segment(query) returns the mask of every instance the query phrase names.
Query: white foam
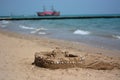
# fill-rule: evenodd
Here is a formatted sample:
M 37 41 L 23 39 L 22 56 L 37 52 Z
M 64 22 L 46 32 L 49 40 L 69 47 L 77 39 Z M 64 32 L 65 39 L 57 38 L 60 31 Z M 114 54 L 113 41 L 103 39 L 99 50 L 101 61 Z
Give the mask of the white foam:
M 41 30 L 37 29 L 36 30 L 29 32 L 32 33 L 36 33 L 40 31 Z
M 7 24 L 11 23 L 10 22 L 5 20 L 1 20 L 3 21 L 0 21 L 0 27 L 5 28 L 3 27 L 7 27 Z
M 89 31 L 79 30 L 79 29 L 73 32 L 75 34 L 86 35 L 90 34 L 90 32 Z
M 49 30 L 45 28 L 40 27 L 42 28 L 40 28 L 36 29 L 40 31 L 41 30 Z
M 32 34 L 36 33 L 36 31 L 32 31 L 29 33 L 34 33 Z
M 5 25 L 0 25 L 3 29 L 4 28 L 7 26 Z
M 40 32 L 37 34 L 47 34 L 44 32 Z
M 8 24 L 10 22 L 5 20 L 4 20 L 3 19 L 2 24 Z
M 48 29 L 42 28 L 38 28 L 38 29 L 33 30 L 35 31 L 31 31 L 31 33 L 37 33 L 37 32 L 46 30 Z M 44 33 L 39 33 L 42 34 Z
M 32 27 L 22 26 L 24 25 L 19 25 L 20 28 L 27 29 L 36 29 Z
M 120 35 L 113 35 L 114 38 L 120 39 Z

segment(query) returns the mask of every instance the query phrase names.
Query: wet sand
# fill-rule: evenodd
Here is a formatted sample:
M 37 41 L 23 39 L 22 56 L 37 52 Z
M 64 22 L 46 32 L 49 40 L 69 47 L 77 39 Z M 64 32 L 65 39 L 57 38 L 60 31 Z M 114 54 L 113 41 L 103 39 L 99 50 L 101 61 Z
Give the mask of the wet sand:
M 101 54 L 102 56 L 106 56 L 114 58 L 118 60 L 118 64 L 120 61 L 120 51 L 118 50 L 107 50 L 102 48 L 98 48 L 92 47 L 88 45 L 82 43 L 72 42 L 68 41 L 51 39 L 45 38 L 40 38 L 31 36 L 16 34 L 11 32 L 7 32 L 3 30 L 0 30 L 0 70 L 0 80 L 69 80 L 92 80 L 119 80 L 120 78 L 120 69 L 104 70 L 98 70 L 90 69 L 78 68 L 60 69 L 53 70 L 37 67 L 34 65 L 32 65 L 32 64 L 34 60 L 34 56 L 35 52 L 46 51 L 50 51 L 57 47 L 61 48 L 62 50 L 66 50 L 70 52 L 70 53 L 81 54 L 79 55 L 91 54 L 97 56 L 95 55 Z

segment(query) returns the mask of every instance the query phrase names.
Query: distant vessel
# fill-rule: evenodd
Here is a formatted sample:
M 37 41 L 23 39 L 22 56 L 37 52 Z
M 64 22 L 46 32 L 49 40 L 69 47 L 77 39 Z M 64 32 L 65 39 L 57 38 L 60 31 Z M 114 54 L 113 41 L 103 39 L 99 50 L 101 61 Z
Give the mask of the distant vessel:
M 55 10 L 54 9 L 53 5 L 51 11 L 46 11 L 45 7 L 43 7 L 43 12 L 37 12 L 37 15 L 40 16 L 60 16 L 60 12 L 59 12 Z

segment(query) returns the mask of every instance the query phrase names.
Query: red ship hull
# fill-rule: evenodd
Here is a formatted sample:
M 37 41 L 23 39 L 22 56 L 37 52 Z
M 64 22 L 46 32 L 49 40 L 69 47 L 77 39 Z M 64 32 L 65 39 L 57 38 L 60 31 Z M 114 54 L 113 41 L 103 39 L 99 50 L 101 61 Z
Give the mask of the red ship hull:
M 42 12 L 37 12 L 37 15 L 40 16 L 59 16 L 60 14 L 60 12 L 52 11 L 46 11 Z

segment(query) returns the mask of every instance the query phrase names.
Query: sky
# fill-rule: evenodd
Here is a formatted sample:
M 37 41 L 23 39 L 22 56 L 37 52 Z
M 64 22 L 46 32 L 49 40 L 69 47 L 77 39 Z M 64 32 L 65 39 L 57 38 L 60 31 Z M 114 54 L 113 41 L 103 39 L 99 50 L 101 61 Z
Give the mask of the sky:
M 0 16 L 7 16 L 12 14 L 13 15 L 36 15 L 36 12 L 42 11 L 43 10 L 43 6 L 47 7 L 46 8 L 46 10 L 50 10 L 51 9 L 51 5 L 52 7 L 53 5 L 56 10 L 61 12 L 61 15 L 70 15 L 87 14 L 120 14 L 120 0 L 0 0 Z

